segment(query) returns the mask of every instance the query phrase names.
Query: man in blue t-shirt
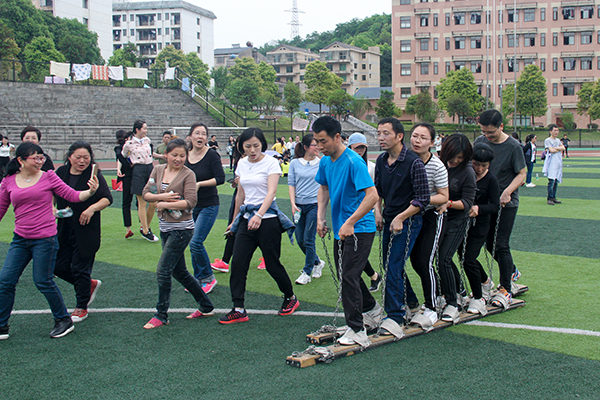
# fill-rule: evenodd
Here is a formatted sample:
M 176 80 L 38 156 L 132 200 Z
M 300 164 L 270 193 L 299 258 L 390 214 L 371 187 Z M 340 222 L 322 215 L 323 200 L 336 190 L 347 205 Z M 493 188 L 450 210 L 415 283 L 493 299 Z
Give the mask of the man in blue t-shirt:
M 365 347 L 370 344 L 365 327 L 365 322 L 371 322 L 368 327 L 375 328 L 374 323 L 381 313 L 381 309 L 369 291 L 361 276 L 370 252 L 376 229 L 374 215 L 372 211 L 378 196 L 364 160 L 353 151 L 346 148 L 342 142 L 340 123 L 332 117 L 326 116 L 317 119 L 313 125 L 314 138 L 323 154 L 315 180 L 321 185 L 318 194 L 318 214 L 317 231 L 320 237 L 324 237 L 327 231 L 325 220 L 327 203 L 331 200 L 331 212 L 334 236 L 334 251 L 336 263 L 339 271 L 338 249 L 342 250 L 341 263 L 342 301 L 348 329 L 337 343 L 344 345 L 358 344 Z

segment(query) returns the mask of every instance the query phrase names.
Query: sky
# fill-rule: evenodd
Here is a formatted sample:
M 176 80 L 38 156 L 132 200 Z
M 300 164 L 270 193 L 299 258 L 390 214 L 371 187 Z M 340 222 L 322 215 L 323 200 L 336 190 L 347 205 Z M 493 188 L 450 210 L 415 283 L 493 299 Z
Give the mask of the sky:
M 222 0 L 218 1 L 196 0 L 185 0 L 191 3 L 211 11 L 218 17 L 214 22 L 215 37 L 214 42 L 214 48 L 229 48 L 233 44 L 239 44 L 243 46 L 250 40 L 256 48 L 270 41 L 280 39 L 291 39 L 291 28 L 292 13 L 284 11 L 292 9 L 293 0 Z M 355 18 L 363 19 L 374 14 L 391 13 L 391 0 L 346 0 L 342 1 L 326 0 L 297 0 L 298 9 L 305 12 L 298 15 L 300 24 L 299 31 L 301 38 L 314 31 L 321 32 L 335 29 L 336 24 L 349 21 Z

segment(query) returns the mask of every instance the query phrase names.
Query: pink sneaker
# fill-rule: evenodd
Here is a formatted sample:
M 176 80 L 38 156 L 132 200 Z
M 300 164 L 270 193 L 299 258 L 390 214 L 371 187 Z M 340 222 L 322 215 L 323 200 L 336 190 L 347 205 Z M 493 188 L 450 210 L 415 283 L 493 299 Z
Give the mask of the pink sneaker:
M 264 259 L 265 258 L 261 257 L 258 259 L 260 260 L 260 264 L 258 265 L 257 269 L 261 270 L 265 270 L 266 268 L 265 261 L 264 263 Z
M 229 272 L 229 265 L 220 259 L 216 259 L 215 258 L 214 263 L 211 263 L 211 267 L 212 269 L 220 272 L 227 273 Z
M 203 291 L 207 294 L 209 294 L 213 290 L 217 283 L 217 281 L 218 280 L 214 279 L 209 283 L 203 283 L 201 284 Z

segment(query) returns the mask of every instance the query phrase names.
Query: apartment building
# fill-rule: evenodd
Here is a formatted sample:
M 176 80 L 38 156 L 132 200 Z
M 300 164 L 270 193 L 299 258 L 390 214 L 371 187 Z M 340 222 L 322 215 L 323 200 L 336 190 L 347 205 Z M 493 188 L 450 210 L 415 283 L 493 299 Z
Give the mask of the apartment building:
M 33 5 L 37 8 L 51 13 L 53 16 L 70 19 L 75 19 L 87 26 L 89 30 L 98 34 L 98 47 L 100 48 L 102 57 L 106 60 L 112 55 L 111 19 L 112 13 L 112 0 L 32 0 Z
M 154 63 L 157 55 L 164 47 L 171 45 L 187 53 L 197 53 L 202 60 L 211 67 L 213 66 L 214 38 L 213 22 L 216 17 L 213 12 L 183 1 L 151 1 L 149 2 L 115 2 L 112 6 L 112 37 L 113 49 L 121 48 L 125 43 L 132 42 L 137 46 L 140 54 L 145 57 L 144 66 L 149 67 Z
M 587 125 L 587 118 L 578 116 L 576 112 L 578 91 L 583 83 L 594 81 L 600 70 L 600 30 L 595 26 L 600 20 L 600 1 L 588 0 L 538 1 L 522 1 L 478 0 L 462 1 L 392 0 L 392 70 L 393 88 L 397 105 L 404 109 L 407 98 L 424 90 L 429 90 L 435 98 L 435 87 L 448 71 L 469 68 L 473 73 L 481 94 L 486 95 L 500 108 L 502 89 L 506 84 L 511 84 L 527 64 L 535 64 L 541 69 L 547 81 L 548 112 L 545 117 L 539 117 L 535 120 L 545 124 L 556 123 L 559 114 L 567 109 L 573 113 L 579 126 Z M 530 124 L 530 119 L 525 116 L 518 119 L 517 123 L 523 125 Z
M 302 92 L 306 91 L 306 85 L 303 83 L 306 66 L 311 62 L 319 59 L 319 54 L 314 53 L 307 49 L 286 45 L 281 45 L 271 51 L 267 52 L 267 63 L 273 66 L 277 75 L 276 82 L 284 84 L 291 81 L 299 86 Z
M 347 93 L 354 95 L 359 88 L 380 87 L 380 50 L 378 46 L 369 47 L 368 50 L 336 41 L 319 51 L 321 61 L 325 62 L 330 71 L 331 71 L 343 79 L 342 87 Z
M 228 68 L 234 65 L 237 58 L 242 58 L 249 57 L 254 59 L 257 64 L 263 61 L 268 62 L 267 58 L 254 47 L 251 42 L 247 42 L 245 47 L 241 47 L 240 44 L 233 44 L 231 48 L 219 48 L 214 50 L 214 68 L 222 67 L 226 67 Z

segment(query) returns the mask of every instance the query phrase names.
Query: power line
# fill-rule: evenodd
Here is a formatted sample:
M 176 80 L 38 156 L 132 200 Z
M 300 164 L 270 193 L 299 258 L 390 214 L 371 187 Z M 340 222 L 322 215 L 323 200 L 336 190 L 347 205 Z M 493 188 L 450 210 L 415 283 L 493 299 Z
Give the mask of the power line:
M 303 25 L 299 23 L 299 19 L 298 15 L 299 13 L 303 13 L 304 14 L 305 12 L 298 9 L 297 0 L 293 0 L 292 9 L 290 10 L 285 10 L 285 12 L 289 12 L 292 13 L 292 19 L 290 23 L 287 24 L 292 26 L 291 27 L 291 38 L 292 40 L 296 37 L 300 35 L 299 31 L 299 27 Z

